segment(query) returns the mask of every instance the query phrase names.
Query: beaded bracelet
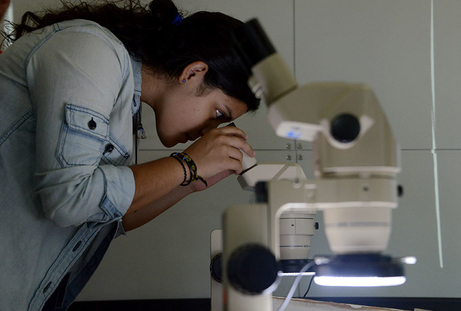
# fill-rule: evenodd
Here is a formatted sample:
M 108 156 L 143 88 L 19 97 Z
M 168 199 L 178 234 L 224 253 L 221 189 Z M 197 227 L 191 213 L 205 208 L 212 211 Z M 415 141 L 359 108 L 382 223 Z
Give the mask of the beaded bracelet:
M 191 180 L 187 181 L 187 172 L 185 166 L 183 162 L 180 158 L 177 157 L 172 154 L 170 156 L 177 160 L 181 165 L 183 169 L 184 175 L 184 179 L 182 183 L 179 185 L 184 186 L 185 186 L 189 185 L 192 181 Z
M 176 159 L 184 161 L 188 166 L 191 174 L 190 178 L 187 184 L 184 185 L 186 185 L 190 184 L 193 181 L 199 180 L 204 183 L 206 187 L 208 186 L 206 181 L 200 176 L 197 173 L 197 167 L 195 163 L 189 155 L 183 152 L 181 153 L 176 152 L 169 155 L 175 157 Z

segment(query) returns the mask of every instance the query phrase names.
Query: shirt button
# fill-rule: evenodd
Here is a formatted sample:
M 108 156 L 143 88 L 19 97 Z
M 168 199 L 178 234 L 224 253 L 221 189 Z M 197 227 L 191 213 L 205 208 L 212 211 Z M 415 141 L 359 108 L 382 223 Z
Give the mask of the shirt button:
M 96 129 L 97 125 L 95 121 L 94 122 L 93 118 L 88 122 L 88 126 L 90 130 L 92 130 Z
M 107 144 L 105 147 L 105 151 L 108 153 L 111 153 L 114 149 L 114 148 L 113 144 L 109 144 L 111 143 Z

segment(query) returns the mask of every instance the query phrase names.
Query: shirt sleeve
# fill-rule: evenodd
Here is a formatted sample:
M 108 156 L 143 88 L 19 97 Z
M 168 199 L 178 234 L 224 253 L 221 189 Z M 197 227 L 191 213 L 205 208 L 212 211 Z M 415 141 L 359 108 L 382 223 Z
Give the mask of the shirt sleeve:
M 36 169 L 37 185 L 36 192 L 39 197 L 44 214 L 58 226 L 77 226 L 86 222 L 107 223 L 121 218 L 130 206 L 134 196 L 135 186 L 132 171 L 127 166 L 99 165 L 106 144 L 110 141 L 111 114 L 122 88 L 126 86 L 126 78 L 129 64 L 127 53 L 120 43 L 108 37 L 104 32 L 94 27 L 89 31 L 64 30 L 56 33 L 45 41 L 31 56 L 27 65 L 27 77 L 29 92 L 36 116 Z M 126 98 L 126 105 L 131 105 L 131 99 Z

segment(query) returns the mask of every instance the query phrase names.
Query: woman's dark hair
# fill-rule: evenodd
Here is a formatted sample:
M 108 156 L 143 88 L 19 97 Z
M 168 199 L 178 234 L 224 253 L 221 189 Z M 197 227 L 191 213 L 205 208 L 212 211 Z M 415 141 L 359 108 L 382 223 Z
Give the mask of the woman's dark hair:
M 161 73 L 168 78 L 175 78 L 179 76 L 187 65 L 195 61 L 203 61 L 210 67 L 205 77 L 205 86 L 218 88 L 228 95 L 246 103 L 250 112 L 258 109 L 259 102 L 247 85 L 248 73 L 244 65 L 233 49 L 233 42 L 231 34 L 242 22 L 224 14 L 215 12 L 198 12 L 186 17 L 180 12 L 171 0 L 153 0 L 147 5 L 142 5 L 139 0 L 105 0 L 88 3 L 82 1 L 77 4 L 61 0 L 63 7 L 59 10 L 49 10 L 41 13 L 26 12 L 19 24 L 14 25 L 14 32 L 8 39 L 16 40 L 27 33 L 61 21 L 76 19 L 84 19 L 93 21 L 108 29 L 121 40 L 133 58 L 142 61 L 143 65 L 157 73 Z M 178 24 L 173 22 L 179 15 L 185 18 Z

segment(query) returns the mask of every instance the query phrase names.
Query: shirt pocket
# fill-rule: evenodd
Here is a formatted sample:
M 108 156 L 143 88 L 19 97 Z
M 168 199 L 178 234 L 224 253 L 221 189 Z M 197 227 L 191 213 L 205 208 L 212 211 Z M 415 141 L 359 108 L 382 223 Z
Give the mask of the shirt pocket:
M 109 118 L 93 110 L 87 108 L 76 106 L 68 103 L 65 107 L 65 119 L 61 129 L 61 133 L 57 150 L 57 157 L 62 167 L 85 165 L 97 165 L 101 159 L 105 146 L 109 139 Z
M 101 162 L 103 164 L 110 164 L 116 166 L 124 165 L 129 158 L 131 154 L 120 144 L 110 135 L 109 141 L 105 142 L 104 150 L 102 155 Z

